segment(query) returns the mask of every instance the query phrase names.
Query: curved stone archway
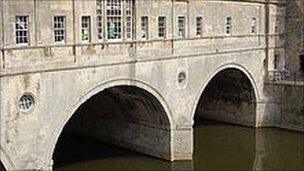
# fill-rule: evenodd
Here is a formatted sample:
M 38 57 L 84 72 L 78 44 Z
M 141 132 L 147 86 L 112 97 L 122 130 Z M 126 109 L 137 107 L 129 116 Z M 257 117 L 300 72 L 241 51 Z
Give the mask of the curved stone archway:
M 199 97 L 196 102 L 195 109 L 193 113 L 193 118 L 195 117 L 196 120 L 201 119 L 207 119 L 237 124 L 248 126 L 256 126 L 256 103 L 258 96 L 258 92 L 255 83 L 252 78 L 250 74 L 243 68 L 239 66 L 235 65 L 227 65 L 221 67 L 213 74 L 209 78 L 205 85 L 204 85 Z
M 66 115 L 58 118 L 54 127 L 53 134 L 49 135 L 48 142 L 45 142 L 47 149 L 46 158 L 52 159 L 59 138 L 63 131 L 68 131 L 83 135 L 85 134 L 91 137 L 110 143 L 131 149 L 140 152 L 156 157 L 171 160 L 171 135 L 172 119 L 170 111 L 166 102 L 157 91 L 146 84 L 135 80 L 115 80 L 97 86 L 86 92 L 85 95 L 78 97 L 79 98 L 74 105 L 67 105 L 73 107 L 68 107 Z

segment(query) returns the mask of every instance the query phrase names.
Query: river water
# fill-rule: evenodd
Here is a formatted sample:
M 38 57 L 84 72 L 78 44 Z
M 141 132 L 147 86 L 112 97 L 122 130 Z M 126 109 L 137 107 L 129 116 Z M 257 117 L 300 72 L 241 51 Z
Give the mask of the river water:
M 134 171 L 139 170 L 146 171 L 188 171 L 215 170 L 285 170 L 304 170 L 304 134 L 302 133 L 271 128 L 257 129 L 250 128 L 208 121 L 205 121 L 195 126 L 195 149 L 193 161 L 177 162 L 171 163 L 125 149 L 95 141 L 91 139 L 69 135 L 66 135 L 64 140 L 59 145 L 58 153 L 54 159 L 55 165 L 55 170 L 103 170 L 108 171 L 113 170 L 128 171 Z

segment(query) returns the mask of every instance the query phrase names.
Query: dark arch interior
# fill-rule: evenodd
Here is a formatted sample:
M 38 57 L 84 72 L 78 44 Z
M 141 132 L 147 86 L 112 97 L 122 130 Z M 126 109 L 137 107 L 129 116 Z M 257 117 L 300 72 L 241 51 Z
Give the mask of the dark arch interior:
M 1 161 L 0 162 L 0 171 L 5 171 L 5 168 Z
M 115 157 L 123 154 L 120 150 L 108 152 L 111 147 L 100 148 L 100 144 L 112 144 L 130 149 L 157 157 L 164 158 L 168 157 L 170 153 L 169 145 L 170 141 L 170 127 L 168 118 L 162 106 L 156 98 L 145 90 L 132 86 L 117 86 L 105 90 L 89 99 L 78 108 L 64 128 L 62 133 L 59 138 L 53 156 L 54 164 L 54 168 L 65 166 L 76 163 L 102 158 Z
M 232 69 L 226 69 L 220 72 L 209 82 L 202 95 L 199 101 L 195 117 L 196 123 L 203 120 L 213 120 L 218 121 L 249 126 L 254 126 L 255 122 L 255 96 L 254 89 L 251 82 L 245 74 L 241 70 L 230 68 Z

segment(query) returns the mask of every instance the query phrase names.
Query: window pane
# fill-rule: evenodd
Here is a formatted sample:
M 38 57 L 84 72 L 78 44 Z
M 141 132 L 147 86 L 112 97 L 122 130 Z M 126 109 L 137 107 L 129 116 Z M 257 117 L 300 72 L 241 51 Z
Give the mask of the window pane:
M 161 38 L 166 38 L 166 17 L 160 17 L 158 18 L 158 22 L 159 36 Z
M 186 32 L 185 27 L 185 17 L 178 17 L 178 37 L 179 37 L 185 38 L 186 34 L 185 36 L 185 30 Z
M 66 20 L 65 16 L 55 16 L 54 19 L 54 27 L 53 25 L 54 33 L 54 41 L 57 42 L 65 42 L 66 36 L 66 30 L 65 26 L 66 24 Z
M 15 39 L 17 44 L 23 44 L 28 43 L 28 25 L 29 17 L 27 16 L 16 16 L 15 25 Z
M 90 42 L 91 40 L 91 20 L 90 16 L 84 16 L 82 17 L 81 30 L 81 40 L 84 42 Z

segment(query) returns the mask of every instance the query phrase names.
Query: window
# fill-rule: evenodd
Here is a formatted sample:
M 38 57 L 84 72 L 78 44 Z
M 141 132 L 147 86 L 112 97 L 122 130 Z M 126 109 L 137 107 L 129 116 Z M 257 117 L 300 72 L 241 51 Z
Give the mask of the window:
M 103 16 L 99 15 L 97 17 L 97 38 L 100 42 L 103 38 L 103 28 L 102 25 L 103 27 L 102 21 L 102 17 Z
M 97 0 L 96 2 L 97 12 L 96 10 L 97 16 L 97 38 L 100 42 L 103 38 L 103 17 L 102 19 L 103 11 L 103 0 Z
M 231 17 L 227 17 L 226 20 L 226 33 L 227 35 L 231 35 L 232 33 L 232 18 Z
M 114 39 L 122 39 L 122 0 L 107 0 L 107 37 L 109 40 Z
M 279 56 L 280 55 L 276 54 L 274 56 L 274 69 L 278 69 L 280 64 L 280 61 Z
M 279 28 L 280 20 L 278 15 L 277 14 L 275 24 L 275 29 L 274 27 L 275 31 L 274 29 L 275 34 L 278 34 L 279 32 Z
M 203 36 L 203 18 L 201 17 L 197 17 L 196 20 L 196 35 L 199 36 Z
M 141 39 L 147 40 L 149 37 L 149 23 L 148 18 L 146 15 L 145 17 L 141 17 Z
M 27 93 L 23 95 L 19 100 L 18 105 L 19 109 L 23 112 L 30 112 L 32 111 L 34 107 L 35 101 L 33 96 Z
M 55 16 L 54 19 L 54 24 L 53 22 L 54 26 L 53 25 L 54 32 L 54 41 L 57 42 L 64 43 L 66 39 L 66 17 L 64 16 Z
M 251 19 L 251 33 L 254 33 L 252 34 L 257 33 L 257 17 L 256 19 L 255 17 Z
M 28 16 L 16 16 L 15 27 L 15 32 L 16 44 L 28 44 L 29 42 L 29 34 L 28 30 L 29 18 Z
M 91 40 L 91 17 L 89 16 L 82 16 L 81 23 L 81 40 L 84 42 L 90 42 Z
M 126 17 L 126 39 L 128 40 L 132 39 L 132 17 Z
M 133 35 L 132 24 L 133 26 L 133 21 L 132 17 L 133 13 L 133 4 L 132 0 L 126 0 L 125 9 L 124 7 L 125 11 L 125 17 L 126 15 L 125 24 L 126 28 L 125 29 L 126 34 L 125 36 L 127 40 L 128 40 L 132 39 Z
M 185 26 L 186 28 L 185 24 L 186 26 L 185 22 L 185 18 L 183 15 L 182 17 L 178 17 L 178 37 L 183 38 L 187 37 L 186 36 L 186 29 Z
M 166 17 L 158 17 L 158 30 L 159 34 L 158 32 L 159 38 L 166 38 Z

